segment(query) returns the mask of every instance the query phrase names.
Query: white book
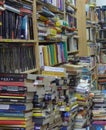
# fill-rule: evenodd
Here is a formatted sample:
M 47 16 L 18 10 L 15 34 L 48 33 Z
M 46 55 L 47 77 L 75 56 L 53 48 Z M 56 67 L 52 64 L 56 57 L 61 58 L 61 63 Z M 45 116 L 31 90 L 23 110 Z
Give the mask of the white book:
M 40 67 L 44 66 L 44 62 L 43 53 L 43 46 L 39 46 L 39 53 L 40 63 Z

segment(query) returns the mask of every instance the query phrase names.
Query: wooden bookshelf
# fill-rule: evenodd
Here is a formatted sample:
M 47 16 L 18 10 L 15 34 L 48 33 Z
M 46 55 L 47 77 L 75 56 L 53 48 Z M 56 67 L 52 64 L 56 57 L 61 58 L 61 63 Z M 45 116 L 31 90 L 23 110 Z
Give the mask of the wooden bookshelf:
M 25 46 L 32 45 L 33 45 L 34 49 L 34 54 L 35 68 L 29 68 L 27 71 L 25 67 L 25 69 L 26 71 L 19 72 L 22 73 L 40 73 L 40 60 L 39 53 L 40 55 L 39 47 L 41 46 L 45 46 L 49 43 L 53 45 L 55 42 L 55 44 L 59 44 L 60 42 L 64 43 L 65 42 L 66 47 L 65 54 L 66 52 L 65 56 L 72 55 L 79 53 L 79 49 L 75 51 L 73 51 L 67 52 L 67 38 L 69 33 L 71 34 L 71 38 L 72 37 L 79 40 L 79 37 L 77 33 L 74 35 L 72 34 L 79 30 L 77 29 L 77 25 L 74 25 L 77 21 L 77 18 L 76 13 L 77 9 L 76 5 L 72 5 L 71 3 L 66 0 L 67 1 L 63 1 L 62 6 L 61 8 L 53 5 L 47 2 L 44 2 L 40 0 L 23 0 L 20 2 L 26 2 L 24 3 L 33 7 L 31 8 L 32 14 L 31 12 L 30 17 L 32 17 L 33 33 L 33 39 L 30 39 L 29 37 L 25 39 L 17 38 L 0 38 L 0 43 L 1 45 L 5 45 L 7 46 L 11 45 L 11 46 L 16 44 L 16 46 L 27 45 Z M 56 26 L 52 27 L 54 28 L 59 28 L 63 31 L 59 38 L 51 38 L 52 36 L 50 38 L 42 40 L 39 39 L 39 36 L 38 31 L 39 33 L 38 26 L 38 21 L 40 21 L 38 15 L 44 15 L 42 14 L 42 10 L 40 11 L 38 11 L 38 6 L 40 6 L 48 8 L 48 11 L 51 11 L 51 13 L 55 14 L 53 15 L 59 18 L 60 18 L 60 23 L 62 19 L 63 20 L 65 24 L 63 24 L 59 26 L 55 25 L 55 24 L 58 24 L 59 21 L 55 21 L 58 22 L 53 24 Z M 73 12 L 71 15 L 68 11 L 67 13 L 66 10 L 67 6 L 70 6 L 72 8 Z M 73 18 L 72 24 L 73 22 L 74 24 L 72 25 L 71 25 L 67 18 L 68 15 Z M 68 61 L 68 57 L 67 56 L 66 61 L 60 62 L 56 64 L 55 65 L 55 62 L 53 66 L 57 66 L 63 63 L 63 64 L 67 62 Z M 54 17 L 50 17 L 49 20 L 53 21 L 52 18 Z M 45 18 L 47 18 L 46 20 L 47 20 L 46 22 L 48 22 L 48 19 L 47 15 Z M 27 32 L 29 33 L 30 28 L 26 28 L 28 29 Z M 29 13 L 28 16 L 29 18 Z M 49 28 L 49 23 L 48 26 Z M 15 0 L 14 2 L 16 2 Z M 26 14 L 27 16 L 27 13 Z M 50 26 L 51 28 L 51 25 Z
M 6 57 L 6 59 L 4 58 L 5 57 L 1 58 L 6 60 L 1 60 L 1 67 L 4 68 L 1 72 L 9 73 L 16 73 L 20 72 L 21 73 L 21 70 L 27 70 L 23 72 L 22 73 L 31 73 L 38 72 L 39 65 L 38 46 L 37 38 L 36 33 L 37 35 L 37 31 L 36 26 L 37 28 L 36 21 L 36 1 L 34 0 L 23 0 L 18 2 L 17 1 L 13 1 L 13 5 L 12 4 L 8 5 L 8 3 L 5 3 L 6 1 L 3 3 L 8 6 L 6 8 L 5 6 L 5 9 L 2 14 L 4 13 L 4 16 L 7 20 L 3 22 L 0 26 L 1 31 L 2 31 L 0 39 L 0 44 L 2 49 L 0 51 L 1 51 L 1 57 L 2 55 L 2 50 L 3 48 L 5 53 L 6 50 L 8 52 L 3 54 L 7 57 L 7 54 L 8 53 L 8 61 L 9 60 L 8 62 Z M 22 12 L 15 6 L 14 5 L 20 5 L 20 9 L 23 4 L 25 4 L 30 7 L 28 8 L 30 9 L 25 9 L 23 6 L 23 11 L 27 10 L 26 14 L 25 12 Z M 22 22 L 18 21 L 20 16 L 21 21 L 22 20 L 23 20 L 21 16 L 20 15 L 22 13 L 24 20 L 26 16 L 26 23 L 23 24 L 26 26 L 23 26 L 23 33 L 22 30 Z M 31 57 L 28 59 L 27 57 L 25 60 L 26 55 L 28 56 L 28 51 L 29 47 L 30 48 L 30 53 L 29 51 Z M 30 60 L 33 60 L 34 64 L 34 65 L 32 68 L 32 64 Z M 24 63 L 24 61 L 27 66 L 25 69 Z M 22 52 L 19 50 L 22 50 L 23 47 L 25 47 Z M 11 14 L 11 16 L 9 20 L 8 19 Z M 17 23 L 16 25 L 15 21 L 16 19 Z M 6 25 L 4 27 L 4 25 L 6 21 Z M 7 64 L 5 70 L 5 64 Z M 30 21 L 30 26 L 29 23 L 29 19 Z M 33 52 L 31 49 L 34 48 L 33 49 Z M 7 8 L 9 6 L 11 7 Z M 17 9 L 18 13 L 16 11 Z M 3 31 L 4 29 L 5 31 L 5 32 Z M 32 52 L 34 53 L 32 54 L 31 54 Z M 3 16 L 2 19 L 3 21 Z M 11 23 L 8 22 L 10 21 Z M 32 46 L 32 48 L 31 48 L 30 47 Z M 25 50 L 26 52 L 23 51 Z M 23 68 L 18 68 L 21 67 Z M 10 0 L 9 2 L 11 2 Z M 7 15 L 5 15 L 6 13 Z M 8 15 L 8 17 L 6 16 Z M 15 16 L 16 14 L 16 18 Z M 29 16 L 30 14 L 30 18 Z M 24 54 L 25 52 L 26 54 Z M 20 14 L 19 13 L 20 11 Z M 8 47 L 8 50 L 7 49 Z M 8 63 L 9 62 L 9 65 Z
M 27 74 L 39 72 L 39 69 L 32 69 L 30 70 L 29 70 L 22 72 L 19 73 L 27 73 Z
M 74 54 L 79 53 L 78 49 L 77 51 L 71 51 L 69 52 L 68 50 L 68 54 Z

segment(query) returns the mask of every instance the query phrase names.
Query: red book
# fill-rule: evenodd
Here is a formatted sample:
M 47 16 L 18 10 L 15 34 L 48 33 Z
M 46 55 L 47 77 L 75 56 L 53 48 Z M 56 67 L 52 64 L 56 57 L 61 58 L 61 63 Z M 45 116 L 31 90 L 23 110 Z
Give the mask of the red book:
M 4 81 L 0 81 L 0 85 L 3 86 L 24 86 L 24 82 L 14 82 Z
M 32 11 L 28 9 L 22 8 L 20 8 L 20 12 L 23 13 L 32 14 Z
M 0 125 L 25 125 L 27 123 L 25 121 L 21 120 L 0 120 Z
M 14 96 L 21 97 L 25 97 L 26 95 L 27 94 L 23 94 L 11 93 L 0 93 L 0 96 L 12 96 L 16 97 Z

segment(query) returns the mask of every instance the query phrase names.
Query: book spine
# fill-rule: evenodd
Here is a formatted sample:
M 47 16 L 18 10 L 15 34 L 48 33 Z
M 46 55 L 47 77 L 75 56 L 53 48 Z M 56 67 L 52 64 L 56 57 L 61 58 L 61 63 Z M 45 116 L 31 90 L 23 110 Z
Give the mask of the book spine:
M 10 93 L 15 92 L 26 92 L 27 91 L 27 87 L 23 86 L 7 86 L 9 85 L 2 86 L 1 84 L 0 88 L 0 92 L 5 92 L 3 93 L 8 92 L 12 92 Z
M 0 104 L 0 110 L 5 110 L 3 111 L 7 110 L 6 111 L 10 110 L 15 111 L 25 111 L 26 107 L 24 104 L 8 104 L 10 105 L 4 104 Z
M 0 98 L 0 102 L 8 102 L 19 103 L 17 102 L 21 103 L 25 103 L 27 101 L 23 99 L 14 99 L 10 98 L 12 99 L 7 98 L 3 99 L 5 98 Z

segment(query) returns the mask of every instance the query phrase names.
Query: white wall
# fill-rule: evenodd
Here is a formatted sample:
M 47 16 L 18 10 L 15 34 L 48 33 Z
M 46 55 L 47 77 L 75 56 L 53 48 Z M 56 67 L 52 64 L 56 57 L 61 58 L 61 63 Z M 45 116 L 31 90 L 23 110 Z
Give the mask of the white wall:
M 97 2 L 97 6 L 99 6 L 106 5 L 106 0 L 96 0 Z

